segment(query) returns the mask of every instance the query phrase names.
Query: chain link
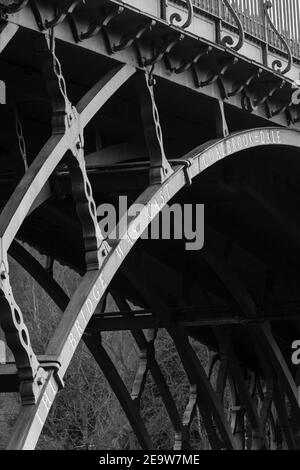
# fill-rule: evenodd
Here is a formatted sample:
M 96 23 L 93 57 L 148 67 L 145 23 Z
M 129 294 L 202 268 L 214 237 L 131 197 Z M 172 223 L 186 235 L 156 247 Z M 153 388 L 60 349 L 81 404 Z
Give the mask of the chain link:
M 78 185 L 78 179 L 77 169 L 71 166 L 74 180 L 77 181 L 77 184 L 74 184 L 73 193 L 76 203 L 78 207 L 85 203 L 85 209 L 86 213 L 82 220 L 82 224 L 86 232 L 85 237 L 85 243 L 90 243 L 90 238 L 94 236 L 96 239 L 97 264 L 93 259 L 95 254 L 93 250 L 91 253 L 86 253 L 88 267 L 94 269 L 102 264 L 103 259 L 107 256 L 110 248 L 103 236 L 97 220 L 97 212 L 91 185 L 87 174 L 84 155 L 84 139 L 83 130 L 80 122 L 80 118 L 77 111 L 68 98 L 66 82 L 62 72 L 62 67 L 55 51 L 55 39 L 54 28 L 51 28 L 46 34 L 47 45 L 52 55 L 53 63 L 53 71 L 57 80 L 59 91 L 64 99 L 65 105 L 67 132 L 69 136 L 69 141 L 70 149 L 77 161 L 78 167 L 82 180 Z M 86 219 L 88 213 L 94 229 L 92 229 Z
M 19 148 L 20 153 L 24 163 L 25 172 L 29 169 L 28 168 L 27 151 L 26 144 L 24 136 L 22 123 L 20 119 L 20 118 L 16 104 L 14 104 L 15 125 Z
M 62 72 L 62 67 L 60 62 L 56 54 L 56 43 L 55 39 L 54 28 L 53 28 L 45 34 L 47 34 L 47 40 L 48 46 L 53 58 L 53 69 L 58 81 L 59 87 L 62 95 L 68 105 L 72 106 L 71 105 L 67 95 L 67 89 L 65 79 Z

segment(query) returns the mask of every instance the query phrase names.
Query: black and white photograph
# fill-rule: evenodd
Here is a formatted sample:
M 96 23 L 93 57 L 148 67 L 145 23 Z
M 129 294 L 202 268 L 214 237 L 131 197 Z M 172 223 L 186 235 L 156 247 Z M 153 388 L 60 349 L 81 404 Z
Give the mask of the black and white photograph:
M 50 463 L 59 464 L 51 451 L 72 451 L 68 465 L 135 469 L 145 465 L 197 467 L 214 451 L 300 451 L 300 0 L 0 0 L 0 451 L 33 451 L 30 462 L 42 451 L 48 451 Z

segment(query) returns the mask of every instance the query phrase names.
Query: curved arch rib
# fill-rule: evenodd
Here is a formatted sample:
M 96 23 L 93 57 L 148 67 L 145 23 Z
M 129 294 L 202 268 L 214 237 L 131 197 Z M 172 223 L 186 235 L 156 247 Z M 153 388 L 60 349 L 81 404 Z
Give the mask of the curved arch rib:
M 9 253 L 18 264 L 22 266 L 45 291 L 62 311 L 64 311 L 70 300 L 61 287 L 33 256 L 17 242 L 13 241 Z M 128 393 L 117 373 L 114 366 L 110 360 L 108 368 L 109 375 L 106 374 L 111 386 L 119 400 L 138 438 L 141 445 L 145 448 L 152 448 L 151 441 L 141 421 L 136 415 L 136 411 L 133 407 Z M 176 436 L 182 434 L 182 426 L 175 403 L 163 374 L 154 356 L 149 362 L 149 369 L 156 383 L 169 416 L 175 430 Z M 102 351 L 99 350 L 99 341 L 94 337 L 91 342 L 86 336 L 83 340 L 90 350 L 104 373 L 106 370 L 107 366 L 103 360 Z M 132 335 L 140 350 L 147 348 L 147 341 L 143 331 L 132 330 Z M 120 310 L 130 310 L 130 307 L 126 300 L 119 296 L 116 292 L 111 293 Z
M 184 186 L 186 181 L 184 173 L 181 169 L 172 175 L 171 181 L 167 182 L 162 186 L 151 186 L 138 198 L 137 203 L 144 206 L 144 210 L 133 219 L 127 228 L 127 214 L 120 222 L 116 233 L 120 233 L 120 238 L 116 245 L 111 251 L 101 269 L 97 271 L 87 272 L 68 305 L 60 322 L 46 350 L 46 356 L 55 356 L 57 361 L 61 366 L 58 373 L 61 381 L 66 371 L 91 317 L 101 299 L 106 292 L 109 284 L 123 261 L 137 241 L 134 237 L 136 227 L 150 224 L 149 207 L 156 207 L 158 211 L 162 209 L 168 201 Z M 35 446 L 58 390 L 58 384 L 53 371 L 47 371 L 47 377 L 41 390 L 36 404 L 24 407 L 18 419 L 8 449 L 31 449 Z M 158 201 L 164 201 L 160 207 Z
M 120 222 L 116 232 L 121 234 L 119 239 L 112 248 L 100 270 L 87 273 L 69 303 L 52 339 L 47 347 L 46 354 L 50 356 L 54 355 L 61 364 L 59 376 L 63 378 L 89 320 L 107 289 L 110 282 L 143 231 L 150 223 L 155 214 L 151 213 L 152 217 L 149 217 L 149 207 L 156 208 L 157 213 L 187 184 L 194 178 L 221 159 L 241 151 L 245 148 L 276 144 L 289 147 L 300 147 L 299 133 L 292 131 L 272 128 L 270 129 L 258 129 L 246 132 L 237 133 L 226 138 L 203 145 L 176 162 L 179 167 L 163 185 L 151 186 L 135 201 L 143 206 L 143 210 L 127 224 L 127 213 Z M 58 384 L 53 371 L 48 371 L 47 377 L 41 390 L 36 404 L 25 407 L 17 423 L 14 435 L 11 441 L 11 448 L 25 449 L 34 447 L 58 390 Z M 222 420 L 218 418 L 229 447 L 234 446 L 229 433 Z M 30 184 L 24 192 L 28 200 L 34 200 L 34 195 L 27 194 L 33 189 Z M 21 224 L 12 215 L 15 225 Z M 142 231 L 137 236 L 137 227 Z M 199 372 L 195 370 L 197 377 Z M 216 412 L 217 418 L 220 413 Z
M 83 340 L 103 372 L 120 402 L 129 421 L 139 441 L 142 448 L 147 449 L 153 448 L 151 440 L 143 423 L 136 410 L 129 394 L 113 363 L 101 343 L 101 337 L 96 335 L 82 337 Z M 9 253 L 39 284 L 52 299 L 62 312 L 66 309 L 70 300 L 62 288 L 31 254 L 17 242 L 13 242 Z
M 51 136 L 38 155 L 20 182 L 0 215 L 0 227 L 1 255 L 4 257 L 11 243 L 34 202 L 50 176 L 69 148 L 68 142 L 70 138 L 69 132 L 62 135 L 57 135 Z M 102 107 L 125 82 L 135 73 L 135 69 L 129 66 L 125 65 L 117 68 L 111 71 L 103 78 L 81 99 L 77 106 L 78 119 L 83 130 L 89 122 Z M 75 132 L 75 137 L 79 136 L 79 129 L 71 129 L 70 133 Z

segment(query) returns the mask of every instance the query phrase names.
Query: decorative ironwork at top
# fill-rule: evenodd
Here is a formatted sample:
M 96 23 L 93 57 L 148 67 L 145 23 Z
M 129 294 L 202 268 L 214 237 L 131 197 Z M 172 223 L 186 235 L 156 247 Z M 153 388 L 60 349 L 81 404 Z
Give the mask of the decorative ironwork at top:
M 272 62 L 272 68 L 276 71 L 284 74 L 288 73 L 291 69 L 293 61 L 292 52 L 291 48 L 287 41 L 282 34 L 278 31 L 270 16 L 269 11 L 273 6 L 272 1 L 265 1 L 264 4 L 264 12 L 267 23 L 278 38 L 282 44 L 287 53 L 288 57 L 288 61 L 287 65 L 283 70 L 283 64 L 281 60 L 277 59 Z M 268 30 L 267 33 L 268 35 Z
M 241 21 L 237 13 L 232 6 L 228 0 L 223 0 L 223 2 L 227 8 L 230 12 L 235 22 L 238 29 L 238 41 L 234 46 L 234 39 L 230 36 L 228 35 L 222 38 L 221 42 L 224 46 L 229 47 L 236 51 L 238 51 L 243 47 L 245 38 L 245 34 L 243 26 Z
M 169 24 L 183 30 L 188 28 L 197 20 L 195 14 L 211 16 L 216 21 L 218 33 L 217 42 L 234 51 L 240 51 L 245 43 L 245 34 L 249 40 L 262 45 L 263 51 L 264 63 L 267 63 L 265 51 L 270 47 L 287 57 L 287 63 L 280 58 L 273 59 L 271 66 L 275 71 L 284 75 L 290 71 L 293 63 L 293 56 L 300 60 L 300 24 L 296 20 L 300 15 L 300 5 L 299 0 L 289 0 L 286 10 L 282 11 L 282 0 L 245 0 L 238 2 L 231 0 L 223 0 L 219 2 L 209 2 L 202 0 L 161 0 L 162 16 Z M 27 6 L 31 9 L 40 30 L 44 31 L 50 28 L 54 28 L 67 19 L 77 42 L 84 40 L 101 31 L 105 34 L 107 25 L 116 14 L 124 11 L 124 7 L 115 4 L 109 5 L 110 2 L 105 2 L 106 7 L 100 12 L 100 17 L 93 20 L 87 31 L 77 35 L 76 16 L 79 9 L 79 16 L 84 8 L 89 9 L 89 3 L 85 0 L 65 0 L 57 3 L 52 20 L 44 20 L 39 11 L 43 2 L 39 0 L 0 0 L 0 15 L 4 20 L 8 20 L 9 15 L 17 13 Z M 179 3 L 186 7 L 186 13 L 172 7 L 168 13 L 168 6 Z M 238 35 L 228 33 L 224 31 L 234 29 Z M 143 34 L 144 24 L 138 32 L 138 36 Z M 197 34 L 195 27 L 193 32 Z M 135 39 L 139 39 L 136 34 Z
M 194 16 L 194 9 L 193 5 L 192 0 L 186 0 L 187 4 L 188 12 L 188 17 L 184 23 L 185 24 L 178 24 L 182 29 L 184 29 L 188 28 L 192 24 Z M 175 25 L 176 25 L 176 23 L 180 23 L 183 21 L 182 17 L 178 12 L 174 13 L 170 16 L 170 24 Z

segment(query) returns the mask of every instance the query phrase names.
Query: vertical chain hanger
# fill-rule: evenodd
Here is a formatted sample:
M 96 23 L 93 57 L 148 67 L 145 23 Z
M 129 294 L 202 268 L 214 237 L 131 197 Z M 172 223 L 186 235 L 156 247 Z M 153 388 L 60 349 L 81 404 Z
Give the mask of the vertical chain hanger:
M 58 133 L 66 135 L 67 139 L 67 145 L 74 158 L 69 158 L 68 163 L 71 179 L 73 195 L 76 205 L 77 212 L 82 226 L 83 236 L 85 248 L 87 270 L 99 269 L 110 250 L 109 244 L 105 241 L 98 223 L 97 216 L 97 210 L 93 195 L 92 187 L 87 174 L 84 153 L 84 138 L 83 131 L 78 113 L 75 106 L 73 106 L 68 97 L 66 82 L 62 72 L 61 64 L 56 54 L 56 43 L 54 31 L 54 26 L 46 33 L 46 38 L 47 46 L 52 58 L 51 63 L 52 71 L 47 68 L 50 66 L 49 57 L 46 60 L 46 66 L 43 67 L 46 72 L 46 78 L 48 89 L 51 95 L 53 110 L 52 125 L 54 134 Z
M 150 184 L 161 184 L 170 177 L 173 172 L 170 164 L 167 159 L 164 148 L 163 138 L 158 109 L 156 103 L 154 92 L 154 87 L 156 83 L 154 76 L 154 73 L 155 61 L 148 72 L 148 69 L 138 74 L 136 81 L 140 102 L 141 117 L 144 129 L 144 134 L 150 160 Z
M 15 123 L 16 135 L 17 137 L 20 154 L 22 158 L 24 165 L 25 173 L 28 169 L 27 150 L 23 131 L 23 127 L 22 122 L 20 118 L 17 106 L 15 102 L 14 102 L 13 106 L 14 110 Z

